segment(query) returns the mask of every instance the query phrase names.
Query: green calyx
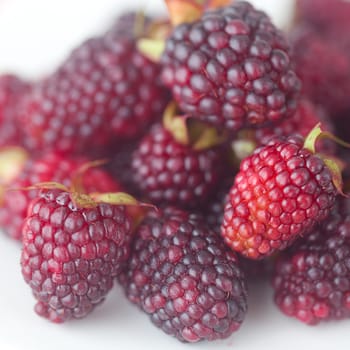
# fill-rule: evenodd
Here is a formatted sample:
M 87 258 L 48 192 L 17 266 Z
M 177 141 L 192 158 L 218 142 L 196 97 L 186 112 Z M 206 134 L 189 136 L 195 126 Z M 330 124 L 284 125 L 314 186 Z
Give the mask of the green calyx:
M 155 21 L 145 28 L 145 18 L 143 13 L 140 13 L 135 22 L 135 31 L 137 39 L 137 48 L 147 58 L 154 62 L 159 62 L 161 56 L 164 51 L 166 39 L 171 31 L 171 28 L 179 25 L 183 23 L 190 23 L 200 19 L 203 14 L 206 10 L 222 7 L 232 3 L 232 0 L 165 0 L 168 10 L 171 23 L 167 21 Z
M 13 180 L 20 174 L 25 164 L 29 158 L 29 155 L 27 151 L 20 147 L 5 147 L 0 150 L 0 205 L 4 204 L 3 203 L 3 199 L 4 193 Z
M 157 209 L 154 205 L 138 201 L 137 199 L 125 192 L 111 192 L 101 193 L 97 192 L 91 193 L 86 193 L 83 184 L 83 177 L 89 169 L 100 166 L 106 163 L 106 160 L 98 160 L 90 162 L 84 164 L 72 175 L 70 188 L 62 184 L 54 181 L 44 182 L 40 182 L 24 188 L 8 188 L 7 191 L 26 190 L 30 190 L 37 189 L 35 190 L 45 189 L 49 190 L 56 189 L 69 193 L 72 201 L 76 206 L 78 208 L 94 208 L 103 203 L 114 205 L 144 207 L 155 209 Z
M 0 185 L 5 186 L 10 183 L 13 179 L 19 175 L 25 163 L 29 159 L 29 155 L 27 151 L 20 147 L 5 147 L 0 150 Z
M 197 151 L 214 147 L 226 141 L 227 137 L 226 133 L 218 131 L 217 129 L 199 121 L 186 115 L 178 115 L 178 108 L 175 102 L 170 102 L 165 111 L 163 117 L 163 125 L 166 130 L 171 133 L 174 139 L 181 144 L 188 145 Z
M 307 149 L 313 154 L 317 154 L 324 162 L 327 167 L 331 173 L 333 183 L 339 193 L 346 196 L 343 191 L 343 187 L 342 172 L 345 168 L 345 164 L 339 159 L 335 157 L 328 155 L 323 154 L 316 152 L 316 146 L 317 142 L 321 139 L 329 139 L 344 147 L 350 148 L 350 144 L 340 139 L 334 135 L 329 132 L 322 129 L 321 123 L 318 123 L 308 134 L 305 139 L 303 148 Z
M 163 20 L 155 20 L 146 26 L 143 20 L 143 31 L 136 37 L 138 38 L 136 44 L 138 51 L 150 60 L 154 62 L 159 62 L 162 54 L 165 48 L 166 39 L 171 31 L 171 26 L 169 21 Z

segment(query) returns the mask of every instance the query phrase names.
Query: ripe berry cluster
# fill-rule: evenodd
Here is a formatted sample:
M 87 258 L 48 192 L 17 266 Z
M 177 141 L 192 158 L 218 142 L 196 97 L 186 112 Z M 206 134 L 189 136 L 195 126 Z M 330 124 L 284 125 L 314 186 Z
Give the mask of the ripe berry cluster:
M 344 145 L 339 136 L 350 140 L 349 123 L 344 124 L 350 109 L 350 24 L 350 4 L 341 0 L 298 0 L 295 20 L 289 33 L 278 30 L 266 14 L 244 1 L 183 1 L 183 6 L 171 6 L 178 1 L 168 1 L 169 20 L 134 12 L 123 15 L 102 35 L 89 39 L 76 48 L 56 70 L 39 81 L 29 82 L 11 74 L 0 76 L 0 222 L 3 232 L 20 243 L 22 274 L 36 301 L 36 314 L 56 323 L 85 317 L 106 298 L 115 283 L 120 283 L 128 299 L 150 318 L 154 325 L 183 342 L 208 341 L 227 338 L 240 328 L 247 310 L 247 279 L 272 274 L 276 305 L 285 314 L 308 324 L 350 317 L 350 200 L 341 195 L 350 188 L 349 167 L 342 182 L 341 174 L 348 158 L 333 141 Z

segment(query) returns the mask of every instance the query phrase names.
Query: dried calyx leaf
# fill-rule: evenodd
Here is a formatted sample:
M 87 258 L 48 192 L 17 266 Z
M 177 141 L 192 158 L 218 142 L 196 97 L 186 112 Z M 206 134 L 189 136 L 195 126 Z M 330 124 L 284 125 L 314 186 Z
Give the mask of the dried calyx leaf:
M 159 62 L 161 56 L 165 48 L 165 41 L 166 40 L 162 39 L 143 38 L 138 40 L 137 45 L 138 50 L 146 57 L 150 60 L 154 62 Z
M 17 177 L 23 168 L 25 163 L 29 159 L 29 155 L 27 151 L 20 147 L 7 147 L 0 150 L 0 184 L 3 186 L 10 184 L 13 179 Z
M 306 137 L 304 143 L 304 148 L 310 151 L 311 153 L 316 154 L 322 159 L 327 167 L 331 173 L 333 183 L 339 193 L 345 196 L 343 189 L 342 171 L 344 170 L 345 164 L 339 159 L 335 157 L 329 155 L 321 154 L 316 152 L 316 145 L 317 141 L 323 138 L 329 139 L 344 147 L 350 148 L 350 144 L 340 139 L 334 135 L 329 132 L 322 130 L 322 126 L 319 122 L 310 132 Z
M 169 103 L 164 113 L 163 120 L 163 125 L 166 130 L 170 132 L 176 141 L 185 145 L 189 145 L 196 150 L 200 150 L 213 147 L 226 141 L 227 137 L 226 132 L 220 132 L 215 128 L 186 115 L 179 115 L 178 108 L 174 101 Z
M 249 156 L 253 153 L 257 146 L 257 143 L 255 135 L 255 131 L 251 129 L 244 129 L 239 131 L 231 142 L 231 148 L 233 153 L 234 161 L 234 162 L 238 164 L 245 158 Z
M 58 189 L 67 192 L 71 191 L 70 190 L 68 187 L 60 183 L 51 181 L 53 182 L 41 182 L 34 184 L 30 186 L 18 188 L 8 188 L 7 191 L 27 190 L 33 190 L 48 189 L 46 190 L 53 189 Z
M 154 62 L 159 62 L 161 56 L 165 48 L 165 42 L 171 30 L 171 26 L 169 22 L 165 20 L 153 20 L 148 26 L 143 29 L 143 33 L 140 35 L 138 35 L 137 46 L 138 50 L 147 58 Z
M 232 149 L 234 154 L 238 161 L 240 161 L 244 159 L 252 154 L 256 148 L 256 145 L 254 141 L 249 139 L 235 139 L 231 144 Z
M 7 189 L 8 191 L 19 190 L 30 190 L 37 189 L 35 190 L 45 189 L 49 190 L 56 189 L 66 192 L 70 193 L 71 198 L 74 204 L 78 207 L 87 208 L 95 207 L 99 204 L 95 202 L 93 198 L 86 194 L 83 184 L 83 177 L 89 169 L 100 166 L 106 163 L 106 160 L 97 160 L 82 164 L 74 174 L 72 174 L 71 181 L 71 186 L 69 187 L 57 182 L 52 181 L 44 182 L 40 182 L 24 188 L 11 188 Z
M 151 22 L 148 26 L 144 35 L 143 36 L 147 38 L 156 39 L 161 39 L 165 40 L 171 32 L 172 28 L 171 24 L 168 19 L 156 19 Z
M 332 176 L 332 181 L 338 192 L 344 196 L 348 197 L 349 196 L 345 194 L 343 190 L 343 185 L 342 172 L 345 168 L 345 164 L 340 160 L 334 157 L 321 155 L 320 156 L 329 170 Z
M 173 101 L 168 104 L 165 110 L 163 116 L 163 125 L 165 129 L 171 133 L 176 141 L 182 144 L 186 145 L 190 143 L 190 140 L 186 121 L 188 117 L 185 115 L 178 115 L 178 108 L 176 103 Z
M 171 20 L 174 27 L 182 23 L 189 23 L 199 19 L 206 10 L 216 8 L 223 7 L 233 2 L 232 0 L 165 0 Z
M 322 127 L 321 123 L 318 123 L 309 133 L 306 137 L 304 143 L 304 148 L 309 150 L 312 153 L 316 153 L 316 149 L 315 149 L 317 141 L 324 138 L 329 139 L 337 143 L 338 144 L 347 148 L 350 148 L 350 144 L 342 140 L 329 132 L 322 129 Z
M 145 29 L 146 21 L 146 17 L 144 11 L 138 11 L 136 14 L 134 24 L 133 33 L 135 38 L 139 38 L 139 37 L 143 36 Z
M 89 196 L 97 203 L 106 203 L 114 205 L 133 206 L 138 206 L 147 207 L 155 209 L 158 209 L 153 205 L 151 204 L 138 201 L 136 198 L 127 193 L 123 192 L 114 192 L 112 193 L 90 193 Z
M 86 193 L 83 184 L 83 177 L 89 169 L 101 166 L 107 162 L 107 160 L 97 160 L 83 164 L 72 176 L 70 188 L 58 182 L 42 182 L 23 188 L 8 188 L 7 191 L 24 190 L 37 190 L 44 189 L 48 190 L 57 189 L 69 193 L 72 201 L 77 208 L 94 208 L 103 203 L 114 205 L 120 205 L 128 207 L 127 212 L 133 219 L 133 225 L 135 225 L 142 220 L 146 212 L 144 209 L 157 209 L 154 205 L 141 202 L 129 194 L 122 192 L 100 193 L 97 192 L 93 193 Z
M 223 143 L 227 140 L 227 135 L 225 131 L 220 132 L 219 130 L 213 127 L 194 119 L 188 119 L 188 126 L 191 144 L 193 149 L 198 150 L 208 149 Z
M 165 0 L 170 17 L 171 23 L 167 21 L 163 20 L 154 21 L 147 25 L 146 26 L 145 16 L 142 12 L 136 17 L 135 24 L 135 37 L 139 38 L 137 41 L 137 48 L 142 54 L 152 61 L 159 62 L 161 56 L 164 51 L 166 39 L 169 35 L 171 31 L 171 28 L 183 23 L 189 23 L 198 20 L 203 14 L 207 10 L 225 6 L 233 2 L 232 0 Z

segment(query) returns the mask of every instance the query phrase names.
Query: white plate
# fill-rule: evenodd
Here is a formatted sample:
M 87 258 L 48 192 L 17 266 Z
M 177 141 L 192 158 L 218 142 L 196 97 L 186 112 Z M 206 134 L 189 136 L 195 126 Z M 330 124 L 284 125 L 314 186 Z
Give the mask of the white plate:
M 324 324 L 314 327 L 306 326 L 295 320 L 283 316 L 274 305 L 272 299 L 272 292 L 268 282 L 258 282 L 250 285 L 249 310 L 247 317 L 240 330 L 228 339 L 211 343 L 202 343 L 194 345 L 185 345 L 166 335 L 151 324 L 147 317 L 127 301 L 121 290 L 116 287 L 104 303 L 85 319 L 60 325 L 52 324 L 36 315 L 33 311 L 34 300 L 28 287 L 22 279 L 19 262 L 20 245 L 8 239 L 0 231 L 0 350 L 51 350 L 74 349 L 95 350 L 138 349 L 171 350 L 188 348 L 220 350 L 231 349 L 243 350 L 274 349 L 294 350 L 298 349 L 337 350 L 350 349 L 350 320 Z M 36 77 L 49 72 L 78 43 L 89 36 L 104 30 L 113 17 L 125 7 L 125 1 L 109 0 L 0 0 L 0 72 L 14 71 L 29 77 Z M 279 25 L 285 25 L 291 14 L 291 0 L 255 0 L 254 3 L 268 11 Z M 139 5 L 145 9 L 162 11 L 164 7 L 161 0 L 147 1 L 127 0 L 128 5 Z

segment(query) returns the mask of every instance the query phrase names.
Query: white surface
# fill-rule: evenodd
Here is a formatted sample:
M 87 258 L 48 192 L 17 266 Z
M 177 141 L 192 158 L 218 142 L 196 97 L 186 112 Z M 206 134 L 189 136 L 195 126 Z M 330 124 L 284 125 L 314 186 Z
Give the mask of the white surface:
M 299 350 L 345 350 L 350 349 L 350 339 L 349 334 L 350 320 L 319 325 L 315 327 L 306 326 L 295 320 L 285 317 L 273 305 L 271 291 L 268 283 L 257 283 L 250 285 L 249 310 L 247 317 L 239 331 L 226 340 L 189 345 L 182 344 L 175 339 L 166 335 L 151 324 L 146 315 L 128 302 L 119 288 L 115 289 L 108 297 L 106 301 L 84 320 L 72 321 L 62 325 L 56 325 L 36 316 L 32 310 L 34 301 L 28 288 L 21 277 L 19 262 L 20 248 L 17 243 L 1 236 L 0 245 L 0 276 L 1 280 L 0 309 L 0 350 L 82 350 L 118 350 L 165 350 L 195 349 L 208 350 L 224 350 L 228 349 L 243 350 L 263 350 L 268 349 Z
M 99 307 L 86 319 L 61 325 L 54 325 L 38 317 L 33 311 L 34 302 L 29 289 L 22 280 L 19 262 L 20 246 L 0 233 L 0 350 L 28 350 L 55 349 L 114 350 L 139 349 L 169 350 L 194 348 L 218 350 L 230 349 L 247 350 L 282 349 L 286 350 L 307 349 L 327 350 L 332 349 L 341 350 L 350 349 L 350 321 L 335 322 L 314 327 L 306 326 L 297 321 L 283 316 L 273 305 L 271 290 L 268 283 L 258 283 L 250 286 L 249 309 L 248 315 L 240 330 L 227 340 L 193 345 L 185 345 L 166 335 L 151 324 L 146 316 L 129 303 L 118 288 L 109 295 L 105 303 Z M 142 1 L 94 0 L 0 0 L 0 72 L 12 71 L 31 77 L 40 76 L 48 72 L 77 44 L 83 39 L 108 27 L 110 22 L 126 3 L 131 6 L 138 5 L 147 10 L 164 9 L 161 0 Z M 254 0 L 255 4 L 268 10 L 279 24 L 283 25 L 290 16 L 291 0 Z

